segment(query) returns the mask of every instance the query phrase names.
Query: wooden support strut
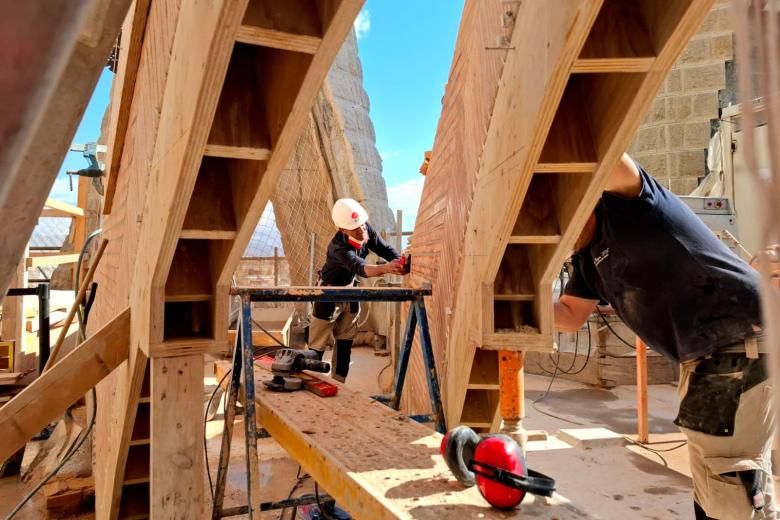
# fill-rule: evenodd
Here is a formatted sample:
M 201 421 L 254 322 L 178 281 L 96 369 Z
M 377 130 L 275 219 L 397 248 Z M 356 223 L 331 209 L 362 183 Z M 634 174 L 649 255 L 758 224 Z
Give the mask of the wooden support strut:
M 647 347 L 638 335 L 636 341 L 636 361 L 637 383 L 637 418 L 638 442 L 645 443 L 649 441 L 648 418 L 648 393 L 647 354 Z
M 0 432 L 3 432 L 3 441 L 0 445 L 0 461 L 4 461 L 49 423 L 54 420 L 126 359 L 128 355 L 130 311 L 126 309 L 61 360 L 57 365 L 39 377 L 0 409 Z

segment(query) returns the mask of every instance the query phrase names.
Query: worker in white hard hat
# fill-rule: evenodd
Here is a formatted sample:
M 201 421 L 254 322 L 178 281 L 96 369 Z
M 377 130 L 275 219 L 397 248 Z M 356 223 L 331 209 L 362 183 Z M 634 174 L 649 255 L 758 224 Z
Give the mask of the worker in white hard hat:
M 404 275 L 408 272 L 405 262 L 401 258 L 401 254 L 383 240 L 368 223 L 368 215 L 365 209 L 354 199 L 338 199 L 334 205 L 332 211 L 332 219 L 338 230 L 328 246 L 326 261 L 320 273 L 321 286 L 354 286 L 357 277 L 374 277 L 390 274 Z M 360 308 L 358 302 L 316 302 L 313 307 L 308 336 L 308 346 L 321 357 L 328 346 L 333 347 L 334 351 L 331 361 L 334 379 L 344 382 L 349 370 L 352 344 L 357 332 L 357 321 Z M 387 263 L 374 265 L 365 262 L 370 251 L 387 261 Z

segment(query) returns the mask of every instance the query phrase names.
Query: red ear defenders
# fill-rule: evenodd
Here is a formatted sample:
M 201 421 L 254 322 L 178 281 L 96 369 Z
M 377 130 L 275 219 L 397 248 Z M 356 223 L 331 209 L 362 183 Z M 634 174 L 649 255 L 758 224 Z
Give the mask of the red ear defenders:
M 540 473 L 528 469 L 521 449 L 515 441 L 506 435 L 496 434 L 481 436 L 468 427 L 458 426 L 444 436 L 440 448 L 442 456 L 455 477 L 463 486 L 470 487 L 476 484 L 481 494 L 491 506 L 501 509 L 510 509 L 516 507 L 524 498 L 526 493 L 550 497 L 555 489 L 555 481 Z

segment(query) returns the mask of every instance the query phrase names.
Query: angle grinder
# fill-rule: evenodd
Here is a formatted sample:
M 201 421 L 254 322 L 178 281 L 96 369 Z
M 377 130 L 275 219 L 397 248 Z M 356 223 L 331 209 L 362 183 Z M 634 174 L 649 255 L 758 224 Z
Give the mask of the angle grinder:
M 293 391 L 303 389 L 303 380 L 295 374 L 304 370 L 308 370 L 321 373 L 328 373 L 332 367 L 329 363 L 321 361 L 317 353 L 311 350 L 298 350 L 286 348 L 279 351 L 274 358 L 271 368 L 273 379 L 264 381 L 265 386 L 272 390 L 279 391 Z

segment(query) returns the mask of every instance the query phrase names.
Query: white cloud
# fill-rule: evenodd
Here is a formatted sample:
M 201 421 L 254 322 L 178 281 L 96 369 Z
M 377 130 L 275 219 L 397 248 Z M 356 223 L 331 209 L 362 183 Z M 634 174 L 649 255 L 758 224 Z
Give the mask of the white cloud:
M 379 154 L 382 159 L 383 160 L 387 160 L 387 159 L 400 157 L 401 153 L 400 151 L 396 149 L 397 150 L 387 151 L 380 151 Z
M 414 228 L 423 188 L 424 182 L 424 177 L 421 177 L 409 180 L 396 184 L 387 187 L 389 205 L 394 212 L 399 209 L 403 211 L 403 225 L 404 231 L 408 231 Z
M 356 34 L 357 39 L 360 39 L 367 35 L 371 27 L 370 12 L 367 8 L 360 11 L 360 12 L 354 22 L 354 27 Z

